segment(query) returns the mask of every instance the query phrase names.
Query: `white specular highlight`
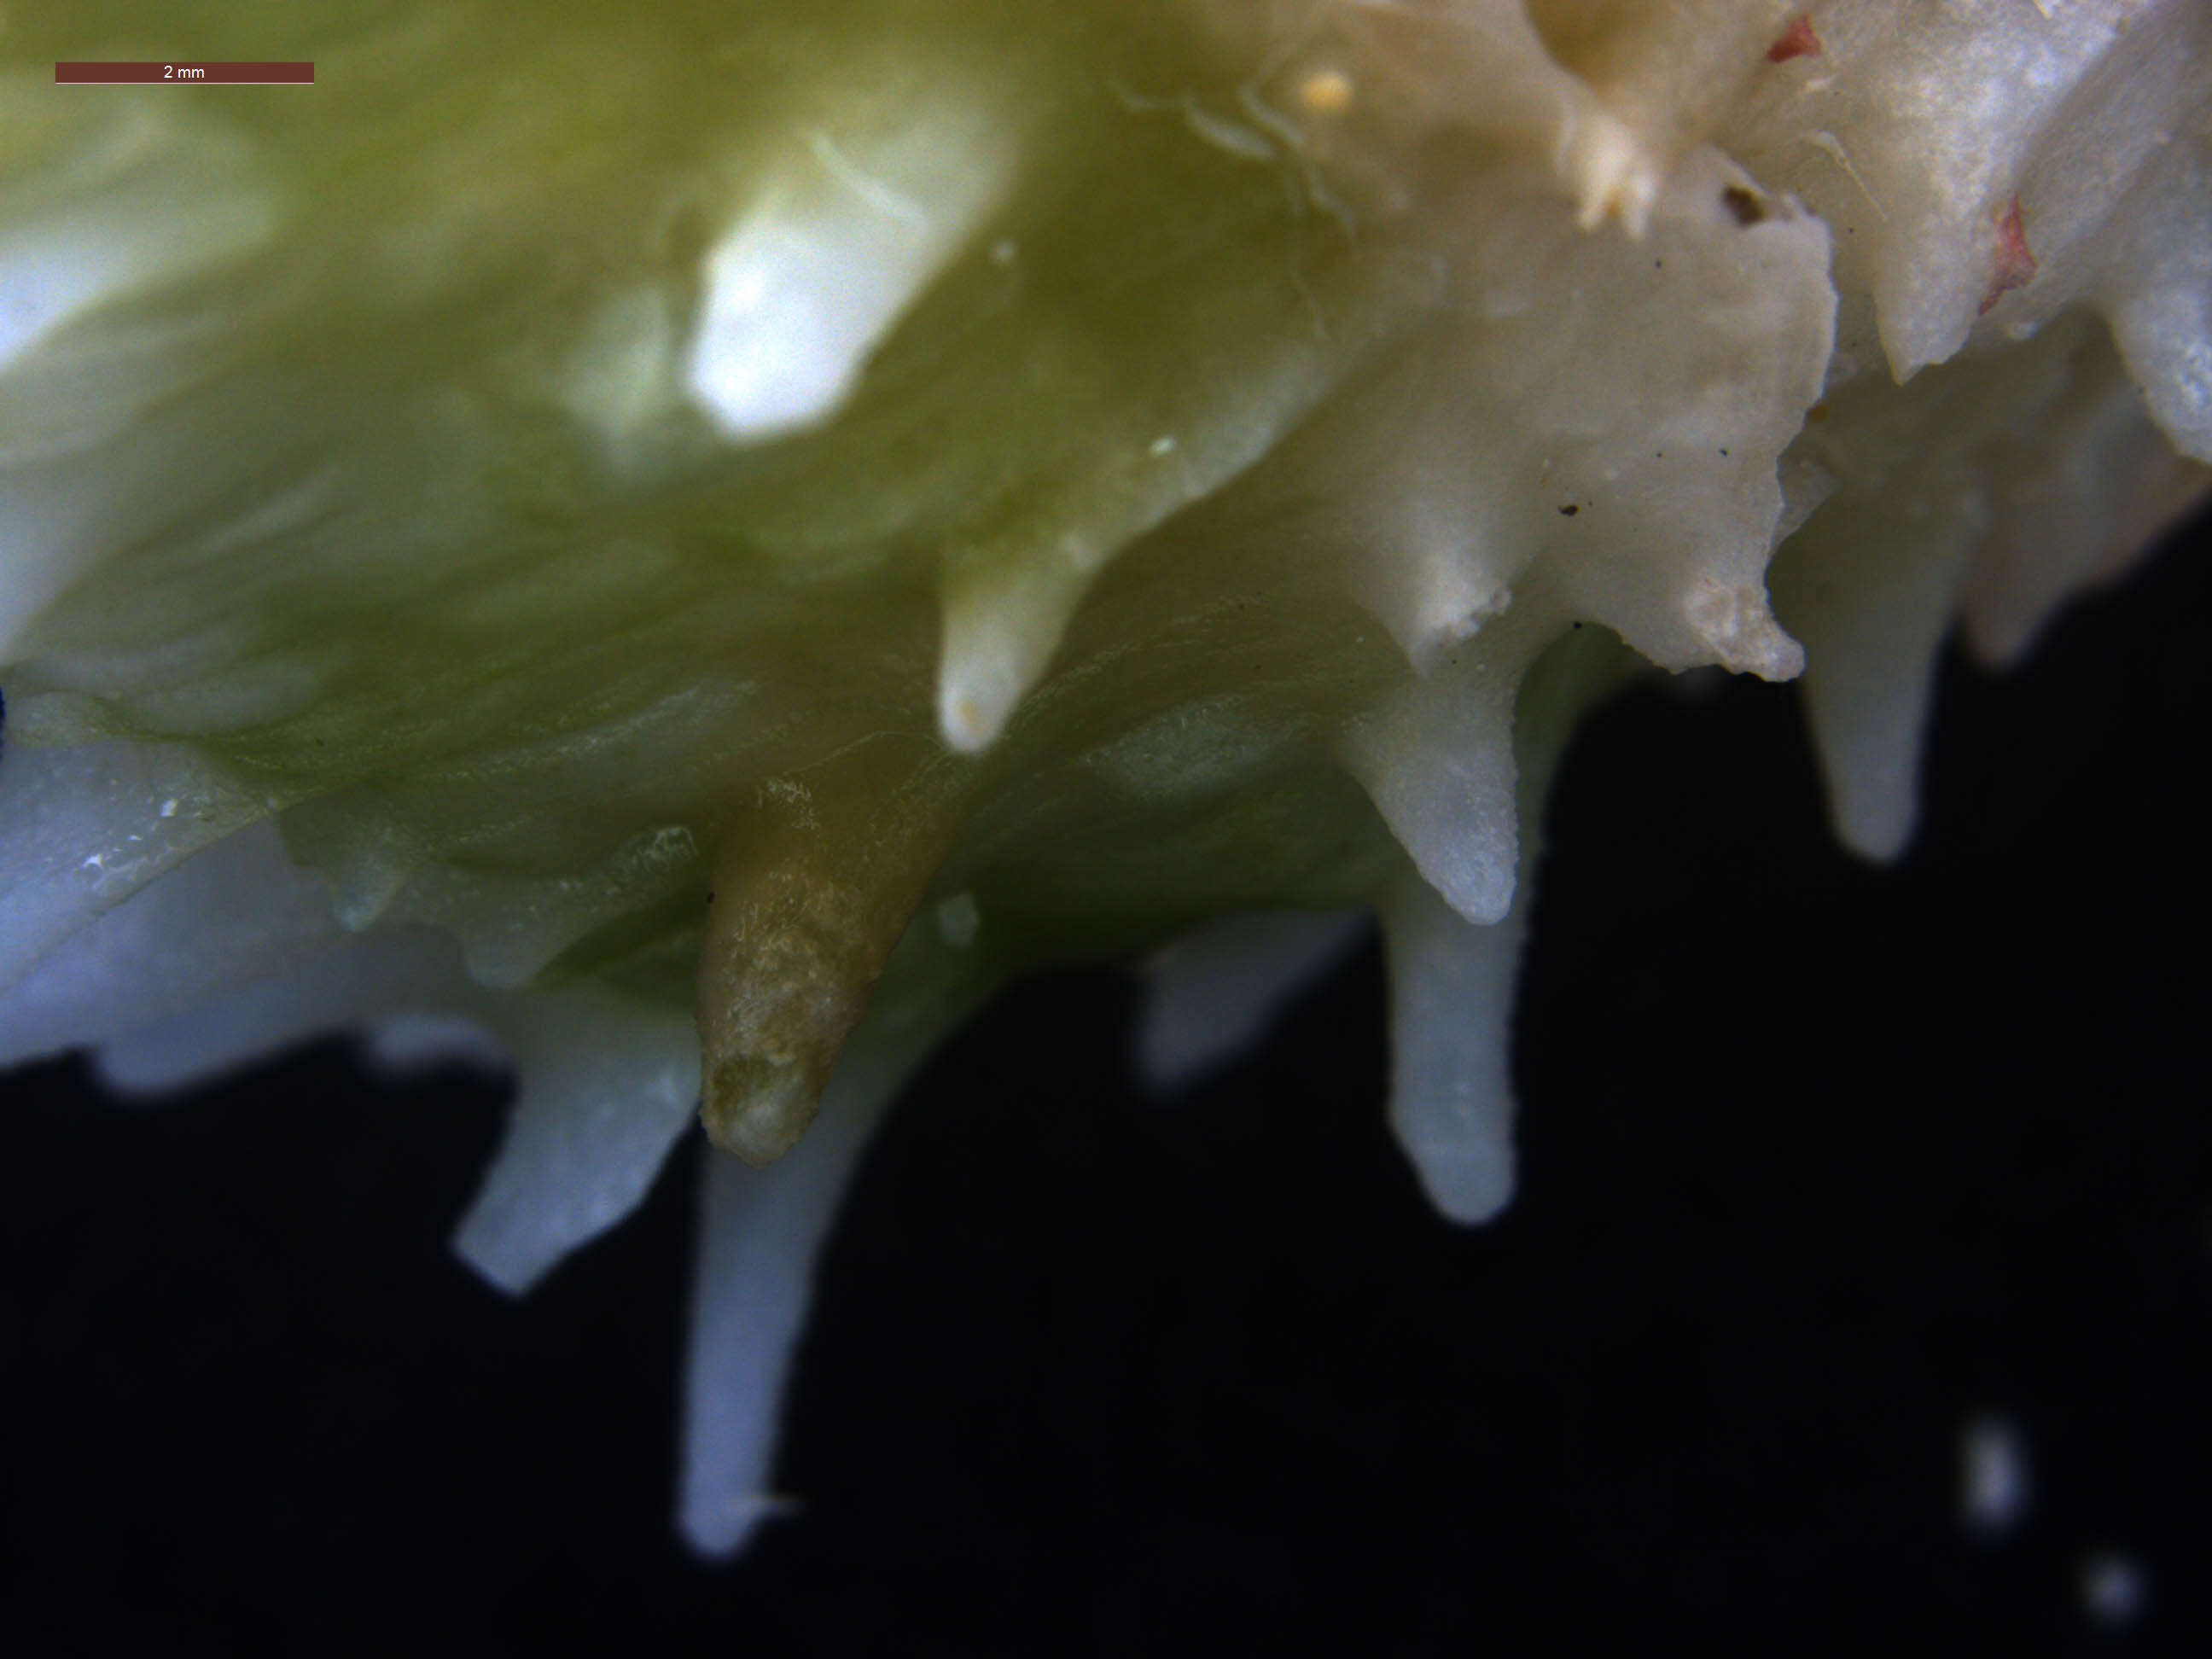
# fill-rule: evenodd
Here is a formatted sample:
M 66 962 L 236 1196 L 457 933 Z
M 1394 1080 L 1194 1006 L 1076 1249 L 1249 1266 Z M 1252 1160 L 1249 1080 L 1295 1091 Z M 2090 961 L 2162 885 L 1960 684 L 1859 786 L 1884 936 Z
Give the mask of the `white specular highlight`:
M 763 441 L 807 429 L 832 416 L 857 387 L 870 357 L 941 270 L 968 246 L 1000 204 L 1012 177 L 1015 145 L 990 101 L 938 92 L 901 116 L 851 137 L 815 127 L 705 257 L 702 301 L 683 371 L 686 392 L 729 441 Z

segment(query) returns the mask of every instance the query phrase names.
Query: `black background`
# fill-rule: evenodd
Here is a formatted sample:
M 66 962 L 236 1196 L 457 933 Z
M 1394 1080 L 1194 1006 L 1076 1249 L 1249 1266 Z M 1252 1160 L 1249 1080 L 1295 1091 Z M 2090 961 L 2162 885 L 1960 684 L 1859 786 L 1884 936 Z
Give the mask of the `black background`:
M 1174 1105 L 1146 1103 L 1127 1081 L 1127 988 L 1099 974 L 1022 988 L 946 1050 L 896 1115 L 854 1194 L 800 1362 L 781 1477 L 808 1504 L 732 1569 L 695 1565 L 670 1533 L 676 1389 L 696 1151 L 679 1156 L 644 1212 L 519 1305 L 479 1286 L 443 1243 L 497 1133 L 502 1090 L 456 1072 L 401 1093 L 376 1087 L 333 1042 L 154 1111 L 103 1102 L 74 1061 L 20 1072 L 0 1086 L 1 1646 L 10 1652 L 521 1651 L 620 1643 L 763 1653 L 1461 1652 L 1693 1634 L 1716 1650 L 1814 1652 L 1890 1638 L 1978 1651 L 2206 1650 L 2212 1436 L 2212 1112 L 2207 1112 L 2207 806 L 2200 791 L 2212 537 L 2203 526 L 2122 592 L 2073 612 L 2023 671 L 1998 682 L 1946 661 L 1923 838 L 1899 869 L 1869 870 L 1831 846 L 1790 693 L 1735 684 L 1704 702 L 1647 689 L 1595 720 L 1562 774 L 1521 1029 L 1522 1191 L 1501 1224 L 1462 1234 L 1427 1215 L 1382 1125 L 1382 976 L 1371 946 L 1243 1069 Z M 1974 1410 L 2013 1416 L 2033 1459 L 2035 1506 L 2010 1540 L 1976 1542 L 1958 1524 L 1957 1436 Z M 2077 1573 L 2101 1547 L 2141 1561 L 2152 1600 L 2131 1631 L 2100 1634 L 2081 1611 Z

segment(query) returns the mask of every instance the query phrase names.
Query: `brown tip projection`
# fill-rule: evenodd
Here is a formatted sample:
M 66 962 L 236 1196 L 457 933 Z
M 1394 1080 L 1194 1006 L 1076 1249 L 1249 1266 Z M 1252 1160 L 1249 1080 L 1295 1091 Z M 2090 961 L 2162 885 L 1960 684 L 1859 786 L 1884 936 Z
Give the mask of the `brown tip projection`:
M 702 1047 L 702 1121 L 714 1144 L 757 1166 L 773 1162 L 793 1146 L 809 1125 L 848 1037 L 866 1012 L 872 988 L 915 911 L 957 827 L 959 798 L 941 765 L 921 775 L 885 802 L 878 780 L 821 775 L 781 781 L 725 842 L 717 857 L 698 976 L 696 1012 Z

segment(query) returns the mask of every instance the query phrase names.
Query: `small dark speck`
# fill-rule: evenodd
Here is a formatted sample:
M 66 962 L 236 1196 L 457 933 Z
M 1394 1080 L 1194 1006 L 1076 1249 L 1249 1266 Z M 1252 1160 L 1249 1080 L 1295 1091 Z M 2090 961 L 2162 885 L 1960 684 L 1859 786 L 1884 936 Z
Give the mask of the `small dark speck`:
M 1655 270 L 1663 269 L 1663 258 L 1655 258 L 1654 263 L 1654 266 Z
M 1579 510 L 1578 505 L 1574 504 L 1570 504 L 1560 507 L 1558 510 L 1562 516 L 1571 517 L 1576 516 Z
M 1767 216 L 1764 204 L 1756 192 L 1740 185 L 1728 185 L 1722 192 L 1722 203 L 1733 216 L 1739 226 L 1748 228 L 1762 222 Z
M 1718 454 L 1724 458 L 1728 456 L 1729 453 L 1727 448 L 1723 447 L 1718 450 Z
M 1571 623 L 1571 627 L 1575 629 L 1581 629 L 1584 625 L 1583 622 L 1580 620 L 1576 620 Z

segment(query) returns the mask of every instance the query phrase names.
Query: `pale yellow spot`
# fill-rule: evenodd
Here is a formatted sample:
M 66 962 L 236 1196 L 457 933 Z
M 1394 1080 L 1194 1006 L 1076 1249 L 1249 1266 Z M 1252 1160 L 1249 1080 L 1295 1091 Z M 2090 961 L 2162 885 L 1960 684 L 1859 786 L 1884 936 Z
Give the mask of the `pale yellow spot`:
M 1354 100 L 1355 86 L 1350 76 L 1340 69 L 1332 67 L 1317 70 L 1305 76 L 1297 88 L 1298 102 L 1307 114 L 1320 117 L 1337 117 L 1348 110 Z

